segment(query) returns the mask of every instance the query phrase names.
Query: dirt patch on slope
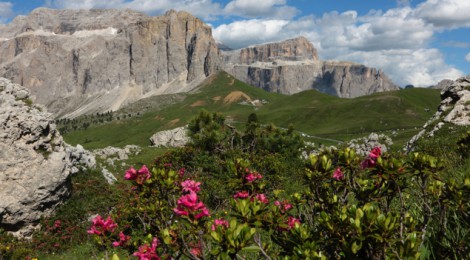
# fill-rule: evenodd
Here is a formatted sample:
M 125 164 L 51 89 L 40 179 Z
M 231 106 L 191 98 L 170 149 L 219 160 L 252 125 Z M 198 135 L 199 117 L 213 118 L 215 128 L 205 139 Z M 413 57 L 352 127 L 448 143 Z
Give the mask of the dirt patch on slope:
M 180 120 L 179 118 L 172 120 L 167 123 L 166 126 L 172 127 L 176 125 Z
M 191 108 L 203 106 L 207 105 L 206 104 L 206 102 L 202 100 L 199 100 L 190 105 Z
M 240 91 L 233 91 L 224 98 L 224 104 L 230 104 L 244 100 L 250 102 L 253 100 L 246 94 Z

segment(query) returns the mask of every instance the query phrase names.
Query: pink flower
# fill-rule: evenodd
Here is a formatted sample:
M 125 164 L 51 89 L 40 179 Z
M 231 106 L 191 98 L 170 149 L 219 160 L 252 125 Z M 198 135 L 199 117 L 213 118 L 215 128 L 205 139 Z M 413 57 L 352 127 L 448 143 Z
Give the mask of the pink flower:
M 182 176 L 185 174 L 186 170 L 185 168 L 181 168 L 179 171 L 179 175 Z
M 137 177 L 137 171 L 131 166 L 129 170 L 126 171 L 124 178 L 127 180 L 135 180 Z
M 286 201 L 281 202 L 277 201 L 276 202 L 275 200 L 274 205 L 279 207 L 280 208 L 282 212 L 286 212 L 293 208 L 292 204 L 290 204 Z
M 54 228 L 59 229 L 61 226 L 61 221 L 60 220 L 56 220 L 54 223 Z
M 333 178 L 336 179 L 338 181 L 340 181 L 344 176 L 344 174 L 342 172 L 340 167 L 339 167 L 334 171 Z
M 117 224 L 108 216 L 107 220 L 105 221 L 104 222 L 103 218 L 99 215 L 92 220 L 92 227 L 86 232 L 90 234 L 103 235 L 107 232 L 112 233 L 117 226 Z
M 287 223 L 289 227 L 289 229 L 290 229 L 294 228 L 296 224 L 300 225 L 301 223 L 299 219 L 289 216 L 288 219 Z
M 127 180 L 136 180 L 137 183 L 141 184 L 146 180 L 147 180 L 151 177 L 150 173 L 148 169 L 144 164 L 137 172 L 132 166 L 129 170 L 126 171 L 124 178 Z
M 369 157 L 373 159 L 377 159 L 381 154 L 381 150 L 380 147 L 376 147 L 374 148 L 373 148 L 369 154 Z
M 130 236 L 126 236 L 123 232 L 120 232 L 119 235 L 119 240 L 120 238 L 119 242 L 117 241 L 116 241 L 111 244 L 115 247 L 121 246 L 125 246 L 130 239 Z
M 269 202 L 269 201 L 266 195 L 264 194 L 257 194 L 255 197 L 257 200 L 265 204 L 268 204 Z
M 247 182 L 252 182 L 258 179 L 261 179 L 262 177 L 262 175 L 256 172 L 250 172 L 245 178 Z
M 147 244 L 145 244 L 139 247 L 139 251 L 134 253 L 133 255 L 138 257 L 139 260 L 158 260 L 162 259 L 157 255 L 156 249 L 158 245 L 158 240 L 155 238 L 153 238 L 152 245 L 150 246 Z
M 188 179 L 181 183 L 182 188 L 183 186 L 183 191 L 191 192 L 191 191 L 196 193 L 197 192 L 200 190 L 200 182 L 195 182 L 194 180 L 190 180 Z
M 166 163 L 165 162 L 164 167 L 172 167 L 172 164 L 170 163 Z
M 227 228 L 229 227 L 229 222 L 227 220 L 221 219 L 215 219 L 214 224 L 212 226 L 212 231 L 215 231 L 218 226 L 221 226 Z
M 369 155 L 365 160 L 361 162 L 361 165 L 362 169 L 371 168 L 376 166 L 376 163 L 377 159 L 381 154 L 381 150 L 379 147 L 375 147 L 370 151 Z
M 190 252 L 192 255 L 197 257 L 202 255 L 202 251 L 200 247 L 193 247 L 195 248 L 191 248 L 190 251 Z
M 195 218 L 198 219 L 210 215 L 208 210 L 202 201 L 199 201 L 198 198 L 197 194 L 195 192 L 191 191 L 190 193 L 182 196 L 178 199 L 177 203 L 177 207 L 172 210 L 178 215 L 181 216 L 181 215 L 188 216 L 191 214 L 189 213 L 195 214 Z
M 240 199 L 244 199 L 249 197 L 249 195 L 248 191 L 240 191 L 238 192 L 233 196 L 235 199 L 240 198 Z

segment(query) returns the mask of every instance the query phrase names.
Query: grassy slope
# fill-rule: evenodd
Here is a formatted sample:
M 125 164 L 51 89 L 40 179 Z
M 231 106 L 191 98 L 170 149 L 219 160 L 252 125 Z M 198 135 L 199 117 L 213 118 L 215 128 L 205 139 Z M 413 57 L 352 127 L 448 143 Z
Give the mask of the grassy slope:
M 66 141 L 73 144 L 80 143 L 90 149 L 108 146 L 123 146 L 127 144 L 148 145 L 150 136 L 157 131 L 168 129 L 184 125 L 202 109 L 222 113 L 237 126 L 242 126 L 250 113 L 256 112 L 260 121 L 264 123 L 272 122 L 283 127 L 293 124 L 297 130 L 323 138 L 333 138 L 339 140 L 346 140 L 359 136 L 363 136 L 373 131 L 382 131 L 400 129 L 409 129 L 401 132 L 397 139 L 403 139 L 407 138 L 416 132 L 415 127 L 421 127 L 433 112 L 426 112 L 425 107 L 434 111 L 440 100 L 438 90 L 424 89 L 410 89 L 392 92 L 380 93 L 353 99 L 342 99 L 317 92 L 316 90 L 307 91 L 290 96 L 266 92 L 243 83 L 223 72 L 209 79 L 197 92 L 188 95 L 184 101 L 161 110 L 150 110 L 140 117 L 117 121 L 104 125 L 92 126 L 87 129 L 70 133 L 65 136 Z M 268 103 L 256 109 L 252 106 L 240 105 L 238 101 L 232 102 L 223 101 L 230 94 L 237 91 L 243 92 L 252 99 L 266 100 Z

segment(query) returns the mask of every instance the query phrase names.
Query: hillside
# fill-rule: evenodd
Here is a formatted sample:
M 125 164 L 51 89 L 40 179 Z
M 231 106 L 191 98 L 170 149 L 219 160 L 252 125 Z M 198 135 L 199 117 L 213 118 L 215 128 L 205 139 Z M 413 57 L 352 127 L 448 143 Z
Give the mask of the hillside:
M 108 146 L 123 146 L 127 144 L 135 144 L 143 146 L 149 145 L 149 137 L 157 131 L 169 129 L 184 125 L 202 109 L 223 113 L 234 126 L 242 128 L 249 114 L 256 112 L 261 123 L 273 123 L 282 127 L 286 127 L 293 123 L 295 129 L 309 135 L 318 136 L 312 141 L 330 143 L 323 138 L 329 138 L 341 141 L 365 135 L 373 131 L 396 131 L 398 135 L 394 138 L 399 144 L 403 144 L 418 131 L 414 129 L 421 127 L 432 114 L 428 109 L 434 111 L 440 100 L 438 90 L 426 89 L 411 89 L 380 93 L 353 99 L 343 99 L 324 94 L 314 90 L 306 91 L 290 96 L 266 92 L 237 80 L 232 76 L 223 71 L 207 79 L 197 90 L 187 94 L 183 101 L 173 104 L 162 109 L 150 108 L 145 112 L 127 119 L 115 120 L 109 123 L 98 125 L 92 125 L 85 130 L 73 131 L 65 135 L 65 140 L 73 145 L 79 143 L 90 149 Z

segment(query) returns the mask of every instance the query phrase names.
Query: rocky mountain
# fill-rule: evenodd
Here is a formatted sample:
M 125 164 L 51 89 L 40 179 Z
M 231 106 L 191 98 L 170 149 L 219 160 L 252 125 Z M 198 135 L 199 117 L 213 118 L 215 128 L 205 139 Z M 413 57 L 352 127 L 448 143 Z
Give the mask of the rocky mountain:
M 447 81 L 439 85 L 448 85 L 443 89 L 441 91 L 441 98 L 442 100 L 436 112 L 426 124 L 424 125 L 422 130 L 408 142 L 406 149 L 412 151 L 417 140 L 423 137 L 430 137 L 434 136 L 434 133 L 440 129 L 446 124 L 450 124 L 462 126 L 470 126 L 470 75 L 468 75 L 451 82 Z
M 381 71 L 361 65 L 349 62 L 323 61 L 319 60 L 317 51 L 311 43 L 303 37 L 285 41 L 254 46 L 238 50 L 223 52 L 224 60 L 224 69 L 238 79 L 247 83 L 269 91 L 287 94 L 292 94 L 311 89 L 316 89 L 322 92 L 345 98 L 352 98 L 377 92 L 396 90 L 400 89 Z
M 28 88 L 36 102 L 43 104 L 57 117 L 73 118 L 80 115 L 119 109 L 125 105 L 150 96 L 191 91 L 210 75 L 223 69 L 245 82 L 269 91 L 291 94 L 310 89 L 316 89 L 332 95 L 351 98 L 376 92 L 398 89 L 382 71 L 347 62 L 320 61 L 316 50 L 308 40 L 302 37 L 281 42 L 255 46 L 239 50 L 221 52 L 219 48 L 229 49 L 213 39 L 210 27 L 197 18 L 185 12 L 168 11 L 164 16 L 153 17 L 131 10 L 58 10 L 39 8 L 27 15 L 16 17 L 10 24 L 0 26 L 0 75 Z
M 41 105 L 34 105 L 30 99 L 29 90 L 0 77 L 0 221 L 0 228 L 20 236 L 29 236 L 34 228 L 38 223 L 41 216 L 49 214 L 66 198 L 69 192 L 68 178 L 72 168 L 65 144 L 56 128 L 52 115 L 46 111 L 45 107 Z
M 221 60 L 219 51 L 211 33 L 211 28 L 195 17 L 185 12 L 170 11 L 160 17 L 152 17 L 130 10 L 54 10 L 40 7 L 27 16 L 17 17 L 9 24 L 0 28 L 0 74 L 30 89 L 37 102 L 44 104 L 56 115 L 64 117 L 74 117 L 82 114 L 115 110 L 128 103 L 148 96 L 168 93 L 185 92 L 191 90 L 210 74 L 220 69 Z

